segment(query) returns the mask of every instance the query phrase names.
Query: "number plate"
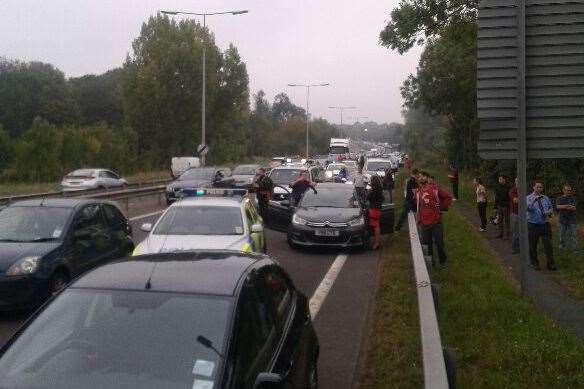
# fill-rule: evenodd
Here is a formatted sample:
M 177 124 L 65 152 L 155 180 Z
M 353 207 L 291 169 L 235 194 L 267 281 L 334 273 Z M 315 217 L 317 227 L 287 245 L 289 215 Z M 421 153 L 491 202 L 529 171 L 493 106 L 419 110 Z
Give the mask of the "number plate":
M 339 232 L 338 230 L 328 229 L 318 229 L 314 231 L 316 236 L 335 237 L 339 236 Z

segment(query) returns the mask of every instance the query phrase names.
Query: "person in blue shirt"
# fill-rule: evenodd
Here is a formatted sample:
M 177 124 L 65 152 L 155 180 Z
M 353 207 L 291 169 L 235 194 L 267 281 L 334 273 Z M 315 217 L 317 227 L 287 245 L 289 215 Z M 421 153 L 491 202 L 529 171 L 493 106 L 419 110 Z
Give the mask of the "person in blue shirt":
M 528 229 L 529 251 L 531 266 L 536 270 L 540 270 L 539 262 L 537 256 L 537 250 L 539 239 L 543 241 L 544 248 L 547 260 L 547 266 L 548 270 L 552 271 L 556 270 L 553 255 L 553 250 L 551 240 L 551 227 L 549 220 L 553 214 L 553 207 L 549 198 L 543 194 L 544 188 L 542 182 L 535 182 L 532 193 L 527 196 L 527 215 Z
M 576 199 L 572 192 L 572 188 L 570 184 L 565 184 L 563 188 L 563 195 L 557 198 L 556 205 L 559 215 L 560 249 L 563 249 L 567 247 L 567 243 L 574 252 L 579 252 L 576 208 Z

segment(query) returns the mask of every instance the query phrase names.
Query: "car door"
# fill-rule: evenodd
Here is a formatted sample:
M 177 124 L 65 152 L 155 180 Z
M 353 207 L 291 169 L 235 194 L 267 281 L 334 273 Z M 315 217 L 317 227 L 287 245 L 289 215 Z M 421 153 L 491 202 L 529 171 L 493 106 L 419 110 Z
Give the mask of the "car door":
M 113 187 L 119 187 L 123 185 L 123 183 L 120 178 L 117 174 L 111 171 L 106 171 L 106 173 L 108 180 L 108 186 Z
M 291 222 L 291 219 L 295 208 L 291 206 L 289 200 L 286 200 L 279 202 L 270 199 L 267 206 L 264 218 L 264 223 L 271 229 L 278 231 L 286 232 Z
M 65 257 L 75 275 L 82 273 L 96 266 L 110 255 L 111 249 L 110 237 L 99 204 L 89 204 L 82 207 L 75 215 L 67 238 L 66 239 Z
M 134 244 L 131 238 L 132 230 L 128 221 L 118 208 L 111 204 L 102 204 L 102 209 L 107 225 L 111 240 L 110 240 L 112 248 L 111 253 L 111 257 L 112 259 L 124 257 L 130 255 L 134 248 Z
M 386 196 L 381 208 L 381 215 L 380 220 L 381 234 L 388 234 L 394 231 L 395 220 L 394 209 L 394 204 L 389 202 L 388 196 Z
M 266 252 L 265 247 L 265 232 L 251 232 L 252 225 L 257 224 L 263 224 L 261 217 L 257 213 L 254 206 L 252 204 L 250 199 L 246 199 L 244 202 L 244 208 L 247 221 L 247 226 L 250 236 L 252 243 L 252 248 L 254 252 Z

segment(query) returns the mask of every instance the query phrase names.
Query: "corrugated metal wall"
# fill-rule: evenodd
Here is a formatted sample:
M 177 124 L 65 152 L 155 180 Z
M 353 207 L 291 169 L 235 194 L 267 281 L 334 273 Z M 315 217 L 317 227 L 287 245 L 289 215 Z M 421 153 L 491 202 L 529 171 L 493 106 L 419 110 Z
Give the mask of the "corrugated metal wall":
M 528 157 L 533 158 L 563 158 L 584 157 L 584 0 L 526 0 L 526 78 L 526 112 Z M 518 0 L 482 0 L 479 7 L 478 62 L 478 80 L 477 103 L 481 128 L 479 151 L 481 157 L 488 159 L 515 159 L 517 147 L 518 100 L 517 81 L 518 48 L 517 25 Z

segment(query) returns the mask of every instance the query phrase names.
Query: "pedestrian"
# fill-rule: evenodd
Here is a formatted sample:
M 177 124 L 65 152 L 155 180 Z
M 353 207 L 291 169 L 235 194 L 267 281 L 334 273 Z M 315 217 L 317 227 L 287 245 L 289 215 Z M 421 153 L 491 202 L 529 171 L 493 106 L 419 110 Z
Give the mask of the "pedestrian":
M 267 208 L 269 200 L 272 199 L 274 185 L 272 181 L 269 176 L 267 176 L 265 168 L 260 168 L 256 171 L 256 175 L 252 186 L 252 190 L 256 192 L 257 199 L 259 212 L 262 217 L 265 218 Z
M 536 270 L 540 270 L 537 252 L 538 242 L 542 238 L 547 261 L 547 268 L 552 271 L 556 270 L 553 255 L 553 250 L 551 240 L 551 225 L 549 221 L 553 214 L 553 208 L 550 199 L 543 194 L 544 188 L 543 183 L 539 182 L 535 182 L 532 193 L 527 196 L 527 217 L 528 227 L 529 253 L 531 266 Z
M 390 203 L 393 203 L 393 192 L 395 184 L 395 180 L 393 174 L 393 168 L 391 167 L 387 167 L 389 168 L 385 169 L 383 180 L 383 186 L 386 191 L 388 191 Z
M 347 168 L 344 166 L 340 168 L 338 176 L 341 181 L 344 179 L 346 181 L 348 177 L 348 175 Z
M 316 195 L 317 192 L 315 186 L 308 180 L 308 176 L 306 171 L 302 171 L 294 182 L 290 183 L 292 190 L 290 197 L 290 205 L 294 206 L 298 205 L 304 194 L 309 188 L 313 190 Z
M 556 205 L 559 215 L 559 223 L 560 241 L 559 245 L 560 249 L 566 248 L 568 243 L 571 249 L 575 252 L 579 252 L 576 212 L 576 199 L 573 194 L 571 184 L 566 183 L 563 188 L 563 195 L 557 198 Z
M 509 191 L 510 189 L 507 183 L 507 178 L 503 175 L 499 175 L 498 179 L 498 183 L 495 190 L 495 205 L 499 219 L 499 231 L 498 238 L 503 239 L 509 239 L 510 235 L 510 210 Z
M 418 169 L 414 168 L 411 172 L 410 177 L 406 180 L 404 192 L 404 201 L 401 214 L 395 227 L 396 232 L 400 230 L 407 217 L 410 211 L 416 212 L 416 204 L 415 197 L 416 189 L 418 188 L 417 177 L 419 173 Z
M 430 175 L 426 172 L 420 172 L 418 175 L 418 188 L 416 193 L 417 215 L 417 220 L 421 230 L 422 236 L 422 241 L 428 248 L 428 254 L 432 256 L 434 243 L 436 245 L 441 265 L 446 263 L 447 257 L 444 243 L 443 228 L 441 221 L 441 213 L 447 210 L 452 201 L 452 196 L 441 188 L 435 183 L 429 181 Z
M 381 178 L 374 174 L 371 178 L 371 188 L 367 194 L 368 208 L 368 214 L 369 226 L 373 229 L 374 235 L 374 241 L 372 247 L 373 251 L 379 248 L 381 240 L 381 230 L 380 226 L 381 210 L 382 204 L 384 200 L 383 191 L 383 186 Z
M 357 199 L 362 206 L 365 202 L 366 196 L 366 181 L 365 177 L 363 173 L 363 168 L 359 166 L 358 170 L 353 179 L 354 186 L 355 188 L 355 192 L 357 196 Z
M 414 164 L 412 159 L 410 159 L 409 155 L 405 155 L 404 164 L 404 165 L 408 171 L 411 171 L 413 168 Z
M 518 179 L 516 178 L 514 182 L 514 186 L 510 189 L 509 193 L 510 209 L 511 232 L 512 236 L 512 254 L 518 254 L 520 251 L 520 243 L 519 238 L 520 234 L 519 213 L 519 208 Z
M 459 172 L 457 167 L 452 163 L 450 166 L 450 172 L 448 176 L 449 179 L 452 187 L 452 192 L 453 200 L 458 200 L 459 194 Z
M 481 178 L 477 177 L 474 180 L 476 195 L 477 206 L 480 219 L 480 226 L 479 230 L 482 232 L 486 231 L 487 221 L 487 192 L 485 187 L 482 182 Z

